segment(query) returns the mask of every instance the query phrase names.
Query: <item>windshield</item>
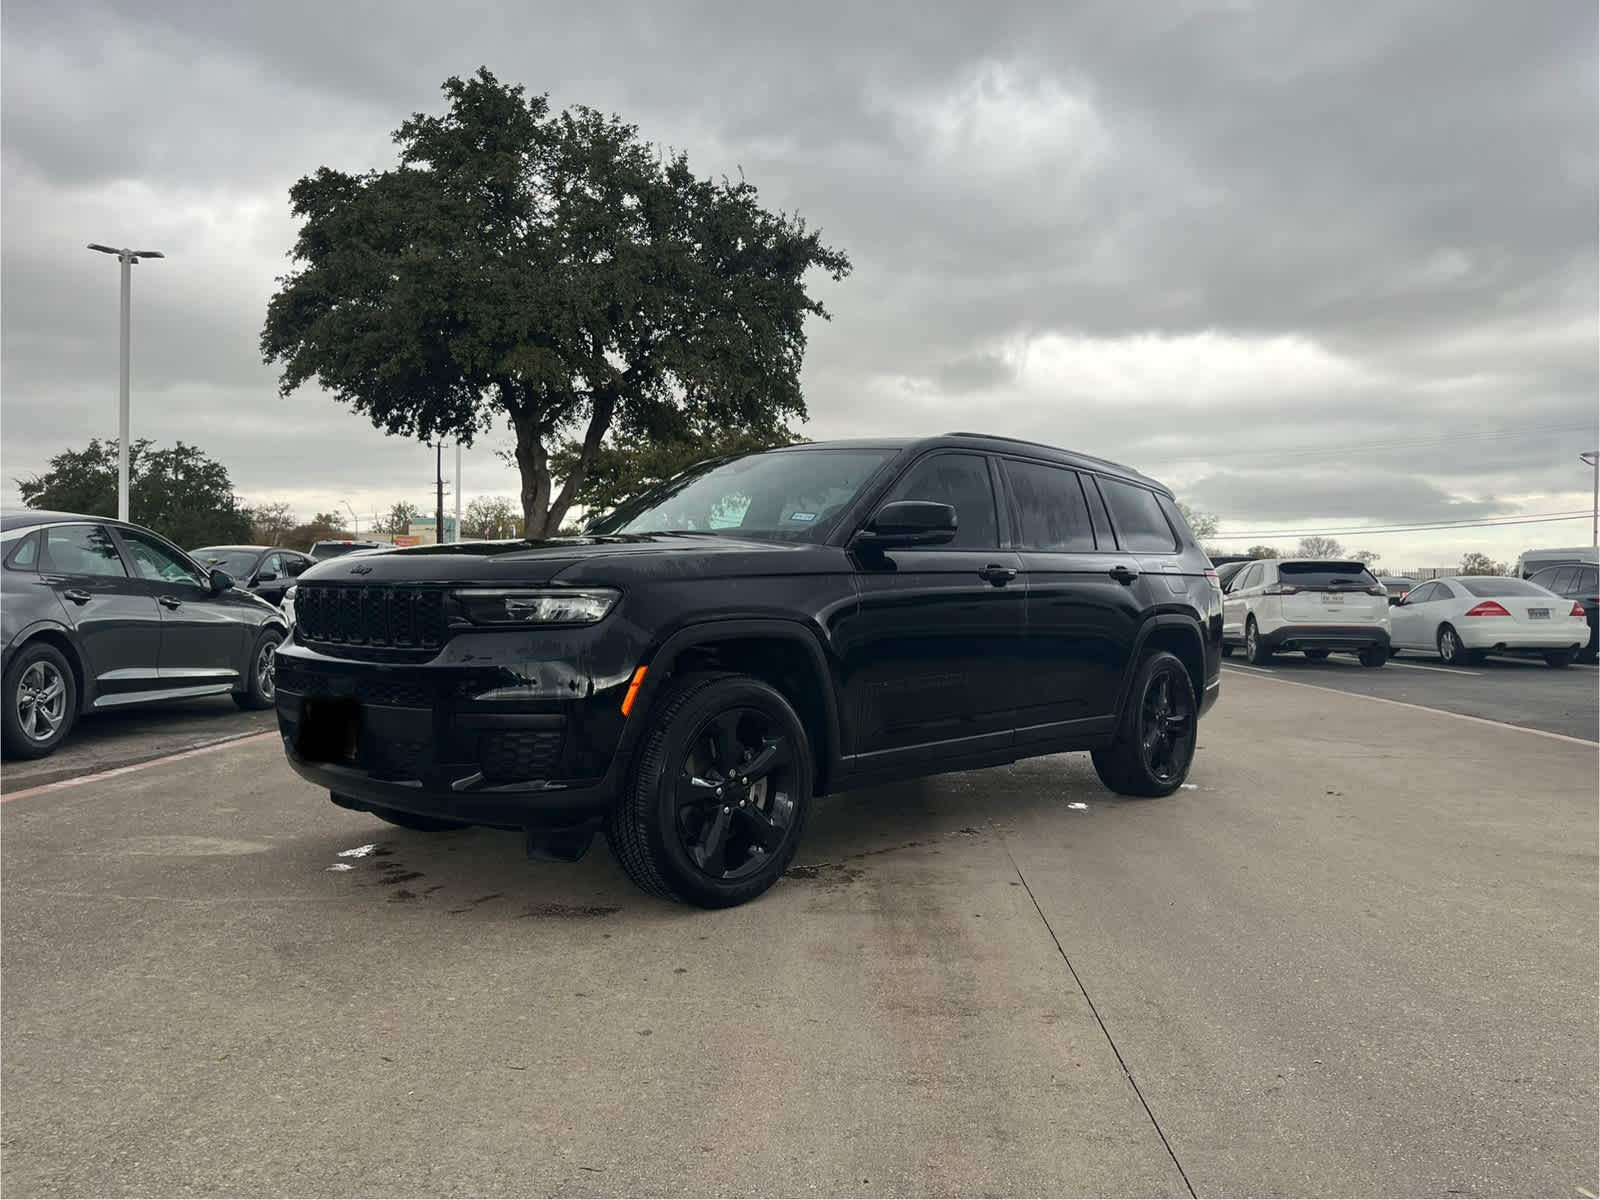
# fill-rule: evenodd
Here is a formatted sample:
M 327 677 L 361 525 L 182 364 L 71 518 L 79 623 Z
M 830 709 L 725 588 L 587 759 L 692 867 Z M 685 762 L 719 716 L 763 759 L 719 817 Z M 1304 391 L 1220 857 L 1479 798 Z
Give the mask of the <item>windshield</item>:
M 843 510 L 895 451 L 886 449 L 815 450 L 799 449 L 765 452 L 696 466 L 635 498 L 589 526 L 587 532 L 601 535 L 670 532 L 727 532 L 746 536 L 814 541 L 822 539 Z
M 247 579 L 253 571 L 257 560 L 257 552 L 244 550 L 208 549 L 194 552 L 193 556 L 206 570 L 221 569 L 237 580 Z

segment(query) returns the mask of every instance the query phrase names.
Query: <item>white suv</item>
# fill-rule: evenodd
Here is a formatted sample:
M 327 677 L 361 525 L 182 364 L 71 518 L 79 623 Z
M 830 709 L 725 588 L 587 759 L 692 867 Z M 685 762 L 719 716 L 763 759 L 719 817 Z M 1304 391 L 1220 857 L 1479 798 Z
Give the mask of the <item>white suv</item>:
M 1224 595 L 1223 655 L 1228 657 L 1235 646 L 1243 646 L 1249 663 L 1264 664 L 1278 651 L 1303 651 L 1308 659 L 1323 660 L 1333 651 L 1355 653 L 1364 667 L 1381 667 L 1391 655 L 1391 626 L 1387 589 L 1358 561 L 1295 559 L 1264 559 L 1249 565 L 1233 577 Z

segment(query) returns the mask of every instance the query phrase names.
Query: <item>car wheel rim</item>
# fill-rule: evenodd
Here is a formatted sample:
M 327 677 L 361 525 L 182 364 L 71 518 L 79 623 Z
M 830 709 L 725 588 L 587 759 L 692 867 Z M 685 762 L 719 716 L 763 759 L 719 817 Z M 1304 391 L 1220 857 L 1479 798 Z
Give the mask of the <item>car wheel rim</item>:
M 275 653 L 276 643 L 269 643 L 261 650 L 256 666 L 256 681 L 258 690 L 265 699 L 272 700 L 275 695 Z
M 61 727 L 66 715 L 67 688 L 65 678 L 52 663 L 41 661 L 32 664 L 24 671 L 18 683 L 15 706 L 18 724 L 24 735 L 34 742 L 48 742 Z
M 1257 632 L 1255 627 L 1252 623 L 1247 629 L 1246 634 L 1246 647 L 1247 655 L 1253 658 L 1255 656 L 1257 648 Z
M 1165 668 L 1154 677 L 1146 691 L 1140 718 L 1140 742 L 1146 768 L 1154 779 L 1164 785 L 1183 778 L 1192 757 L 1195 741 L 1196 714 L 1188 694 L 1179 684 L 1176 668 Z
M 696 869 L 712 880 L 735 883 L 759 872 L 784 845 L 795 823 L 797 777 L 794 742 L 774 716 L 756 708 L 738 708 L 722 712 L 705 723 L 695 736 L 677 774 L 673 795 L 674 825 L 680 847 Z
M 1441 635 L 1441 645 L 1442 657 L 1448 662 L 1453 662 L 1457 656 L 1457 646 L 1455 637 L 1451 631 L 1445 630 Z

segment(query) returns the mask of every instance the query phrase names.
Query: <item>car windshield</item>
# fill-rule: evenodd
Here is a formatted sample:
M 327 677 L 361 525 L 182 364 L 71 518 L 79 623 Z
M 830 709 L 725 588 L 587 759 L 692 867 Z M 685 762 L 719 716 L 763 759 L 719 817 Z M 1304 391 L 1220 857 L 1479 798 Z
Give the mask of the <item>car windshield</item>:
M 1463 579 L 1456 581 L 1472 595 L 1478 597 L 1517 596 L 1549 596 L 1553 594 L 1546 588 L 1525 580 L 1506 577 L 1490 577 L 1486 576 Z
M 247 579 L 253 571 L 258 556 L 256 551 L 221 549 L 204 549 L 193 552 L 192 556 L 207 570 L 221 569 L 237 580 Z
M 605 535 L 674 532 L 725 533 L 756 537 L 816 541 L 824 537 L 838 516 L 895 451 L 886 449 L 813 450 L 797 449 L 761 453 L 695 466 L 628 502 L 588 527 L 588 533 Z

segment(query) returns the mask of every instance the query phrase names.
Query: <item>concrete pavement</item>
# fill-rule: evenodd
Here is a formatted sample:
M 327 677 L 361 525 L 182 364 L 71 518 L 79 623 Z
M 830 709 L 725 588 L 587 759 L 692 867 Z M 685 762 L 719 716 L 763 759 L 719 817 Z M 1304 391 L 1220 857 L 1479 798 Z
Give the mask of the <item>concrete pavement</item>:
M 1590 747 L 1255 678 L 1229 679 L 1189 788 L 1164 801 L 1120 801 L 1101 789 L 1081 755 L 823 801 L 792 875 L 759 903 L 721 914 L 660 905 L 629 888 L 601 846 L 573 868 L 528 864 L 511 834 L 413 834 L 334 807 L 288 772 L 270 738 L 5 804 L 1 1189 L 6 1195 L 1053 1194 L 1576 1194 L 1596 1181 L 1596 752 Z

